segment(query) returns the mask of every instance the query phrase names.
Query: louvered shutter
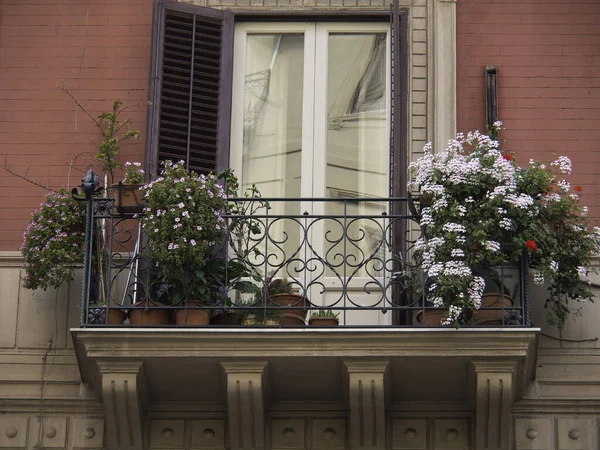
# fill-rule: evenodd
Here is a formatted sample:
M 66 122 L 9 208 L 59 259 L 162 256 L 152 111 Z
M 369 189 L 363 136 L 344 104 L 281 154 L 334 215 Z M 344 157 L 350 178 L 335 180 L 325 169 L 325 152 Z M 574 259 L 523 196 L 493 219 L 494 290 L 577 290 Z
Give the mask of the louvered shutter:
M 233 46 L 233 13 L 181 3 L 161 2 L 155 14 L 154 29 L 152 80 L 153 102 L 150 123 L 148 168 L 156 173 L 160 162 L 169 159 L 175 161 L 184 160 L 189 168 L 199 173 L 218 172 L 229 165 L 229 147 Z

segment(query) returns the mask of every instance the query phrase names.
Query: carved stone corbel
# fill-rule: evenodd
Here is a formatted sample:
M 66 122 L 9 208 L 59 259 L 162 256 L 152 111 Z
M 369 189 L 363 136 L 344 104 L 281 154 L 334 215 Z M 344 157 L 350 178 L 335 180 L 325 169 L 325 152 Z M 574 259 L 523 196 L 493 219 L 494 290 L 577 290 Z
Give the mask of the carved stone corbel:
M 511 411 L 515 396 L 517 361 L 480 361 L 474 360 L 472 364 L 474 371 L 475 435 L 476 449 L 481 450 L 511 450 L 512 425 Z
M 107 448 L 129 450 L 143 450 L 143 435 L 145 393 L 143 375 L 143 366 L 141 361 L 102 361 L 97 363 L 100 371 L 102 383 L 102 395 L 106 416 L 106 440 Z
M 347 368 L 348 378 L 348 400 L 350 409 L 351 449 L 385 449 L 386 410 L 389 402 L 389 395 L 386 395 L 386 384 L 390 361 L 384 360 L 375 361 L 371 360 L 348 360 L 343 362 Z
M 266 382 L 265 383 L 267 361 L 257 362 L 222 362 L 221 364 L 225 372 L 228 409 L 228 432 L 231 450 L 246 449 L 265 449 L 265 413 L 268 396 L 265 392 Z

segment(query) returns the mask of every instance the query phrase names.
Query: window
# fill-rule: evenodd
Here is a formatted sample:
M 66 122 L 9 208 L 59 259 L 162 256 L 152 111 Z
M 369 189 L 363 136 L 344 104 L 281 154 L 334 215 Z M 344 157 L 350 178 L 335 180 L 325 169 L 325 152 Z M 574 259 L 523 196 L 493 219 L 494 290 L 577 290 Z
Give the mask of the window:
M 236 26 L 235 36 L 231 152 L 231 164 L 242 176 L 243 185 L 255 183 L 266 197 L 384 197 L 388 196 L 389 138 L 389 25 L 384 23 L 365 24 L 349 23 L 244 23 Z
M 217 171 L 232 166 L 245 186 L 255 182 L 264 196 L 293 198 L 326 197 L 333 199 L 384 197 L 384 202 L 369 201 L 349 206 L 348 202 L 331 201 L 314 203 L 303 201 L 280 202 L 275 214 L 292 215 L 308 211 L 318 216 L 335 217 L 341 214 L 380 214 L 388 205 L 387 196 L 400 196 L 405 185 L 406 143 L 406 42 L 400 39 L 406 32 L 406 24 L 375 22 L 235 22 L 233 13 L 180 3 L 165 2 L 158 5 L 153 40 L 152 92 L 153 105 L 149 122 L 147 167 L 155 172 L 161 159 L 185 160 L 188 167 L 199 172 Z M 383 251 L 380 224 L 371 220 L 371 229 L 357 221 L 345 231 L 327 229 L 326 220 L 311 228 L 312 251 L 335 259 L 342 241 L 335 233 L 345 233 L 357 243 L 345 253 L 377 254 Z M 279 258 L 283 265 L 303 263 L 289 257 L 302 239 L 303 231 L 282 220 L 268 232 L 282 237 L 276 243 L 286 258 Z M 341 280 L 329 266 L 322 275 L 328 286 L 327 294 L 311 293 L 311 301 L 325 305 L 340 294 Z M 374 266 L 369 274 L 363 266 L 351 282 L 364 287 L 360 277 L 383 277 Z M 380 295 L 374 291 L 357 297 L 358 303 L 367 305 Z M 376 313 L 375 321 L 390 321 L 389 317 Z M 393 236 L 403 236 L 402 230 L 393 230 Z

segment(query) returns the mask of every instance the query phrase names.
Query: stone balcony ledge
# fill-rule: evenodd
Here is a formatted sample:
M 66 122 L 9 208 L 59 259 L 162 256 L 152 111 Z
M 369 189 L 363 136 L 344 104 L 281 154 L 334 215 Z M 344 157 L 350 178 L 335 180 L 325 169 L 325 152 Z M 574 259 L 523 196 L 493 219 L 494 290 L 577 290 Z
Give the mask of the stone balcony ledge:
M 264 448 L 265 419 L 273 404 L 293 404 L 296 411 L 318 410 L 325 414 L 348 414 L 354 441 L 362 436 L 370 436 L 373 440 L 364 448 L 383 449 L 386 438 L 385 418 L 391 404 L 411 406 L 420 403 L 456 402 L 476 414 L 476 439 L 497 434 L 496 427 L 510 434 L 510 411 L 515 400 L 521 399 L 526 386 L 534 379 L 540 329 L 534 328 L 463 329 L 443 328 L 335 328 L 331 329 L 239 328 L 71 328 L 82 379 L 105 404 L 107 420 L 107 440 L 118 443 L 126 438 L 119 423 L 125 420 L 132 424 L 133 449 L 143 448 L 143 419 L 150 405 L 168 402 L 193 404 L 196 415 L 217 411 L 226 412 L 229 424 L 228 433 L 233 448 L 246 448 L 241 443 L 252 437 L 252 448 Z M 485 420 L 490 410 L 497 419 Z

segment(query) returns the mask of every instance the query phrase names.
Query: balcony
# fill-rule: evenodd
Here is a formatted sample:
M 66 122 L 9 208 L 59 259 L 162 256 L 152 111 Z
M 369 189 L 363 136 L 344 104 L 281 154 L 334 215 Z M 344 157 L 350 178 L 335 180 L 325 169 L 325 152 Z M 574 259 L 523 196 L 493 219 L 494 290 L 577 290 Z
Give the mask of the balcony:
M 420 235 L 415 205 L 407 199 L 233 199 L 246 214 L 225 215 L 225 238 L 211 258 L 202 265 L 206 299 L 195 298 L 190 288 L 196 269 L 181 266 L 181 279 L 168 283 L 162 281 L 160 267 L 153 263 L 150 247 L 141 230 L 138 215 L 121 211 L 112 198 L 90 198 L 89 250 L 86 257 L 81 312 L 81 327 L 200 327 L 195 318 L 199 311 L 206 311 L 211 327 L 284 327 L 327 326 L 323 320 L 310 320 L 316 313 L 321 319 L 337 317 L 340 327 L 403 327 L 442 326 L 445 310 L 434 307 L 427 297 L 427 279 L 414 256 L 414 243 Z M 529 314 L 526 264 L 515 266 L 486 267 L 486 273 L 494 275 L 492 281 L 503 287 L 504 293 L 487 294 L 480 310 L 461 318 L 461 327 L 529 327 Z
M 89 250 L 85 261 L 80 327 L 72 330 L 82 378 L 104 403 L 107 411 L 107 436 L 112 443 L 129 439 L 132 448 L 142 448 L 144 422 L 135 418 L 184 407 L 211 417 L 228 418 L 227 435 L 232 448 L 268 448 L 265 425 L 269 417 L 307 416 L 334 417 L 341 423 L 348 419 L 352 435 L 340 449 L 372 435 L 374 441 L 361 444 L 361 448 L 384 448 L 390 426 L 375 425 L 375 417 L 423 417 L 423 411 L 435 411 L 439 417 L 459 411 L 467 418 L 494 412 L 494 420 L 480 420 L 474 429 L 477 435 L 505 432 L 513 401 L 519 399 L 534 376 L 538 329 L 530 328 L 525 266 L 493 268 L 497 278 L 512 291 L 511 302 L 499 301 L 462 320 L 460 328 L 442 325 L 443 314 L 426 300 L 426 279 L 414 257 L 414 243 L 421 233 L 415 216 L 419 208 L 405 199 L 236 199 L 252 214 L 225 215 L 226 238 L 208 263 L 212 304 L 196 304 L 188 295 L 189 267 L 181 267 L 181 281 L 174 289 L 165 285 L 135 215 L 119 211 L 113 198 L 90 198 L 87 231 Z M 315 325 L 310 316 L 318 312 L 339 317 L 339 325 Z M 195 324 L 195 312 L 210 311 L 211 324 Z M 284 302 L 276 292 L 284 284 L 294 293 Z M 119 425 L 125 418 L 133 424 L 128 436 Z M 91 251 L 99 242 L 106 252 Z

